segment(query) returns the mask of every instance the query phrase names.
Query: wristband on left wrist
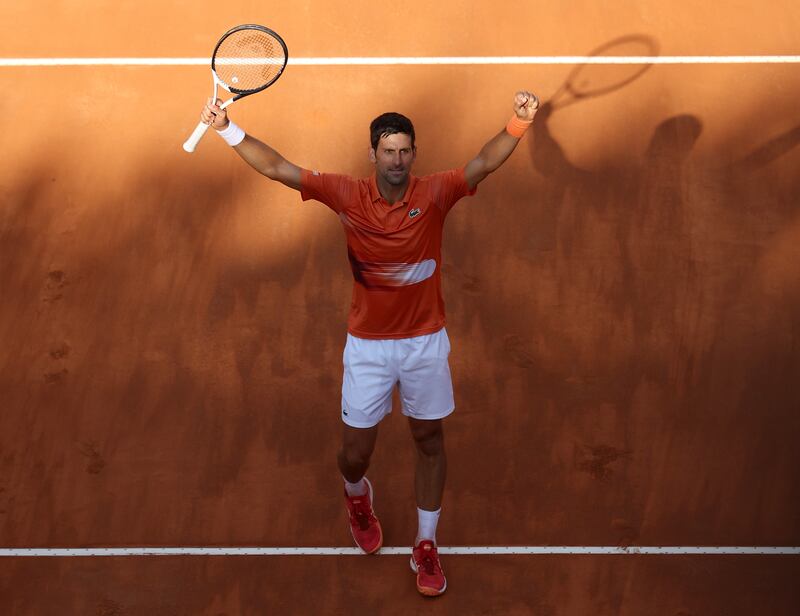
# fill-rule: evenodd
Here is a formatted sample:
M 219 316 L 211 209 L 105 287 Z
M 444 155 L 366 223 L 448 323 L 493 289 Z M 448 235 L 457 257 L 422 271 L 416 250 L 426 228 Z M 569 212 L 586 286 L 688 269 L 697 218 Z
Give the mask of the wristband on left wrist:
M 534 120 L 522 120 L 517 115 L 513 115 L 506 126 L 506 131 L 511 135 L 519 139 L 523 137 L 525 133 L 531 125 Z

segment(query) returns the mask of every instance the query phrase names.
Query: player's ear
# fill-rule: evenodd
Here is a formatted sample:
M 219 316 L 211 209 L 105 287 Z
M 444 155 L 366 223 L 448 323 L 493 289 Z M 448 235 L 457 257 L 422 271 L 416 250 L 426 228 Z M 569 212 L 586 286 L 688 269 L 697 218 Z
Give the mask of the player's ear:
M 374 148 L 370 148 L 369 153 L 369 158 L 370 162 L 375 163 L 377 162 L 376 153 Z

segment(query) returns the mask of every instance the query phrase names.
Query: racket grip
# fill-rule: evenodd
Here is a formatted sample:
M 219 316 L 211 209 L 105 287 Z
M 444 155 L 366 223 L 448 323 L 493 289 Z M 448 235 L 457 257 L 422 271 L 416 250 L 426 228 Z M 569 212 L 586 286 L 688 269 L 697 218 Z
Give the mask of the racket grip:
M 194 152 L 199 142 L 210 126 L 201 121 L 190 136 L 183 145 L 183 149 L 187 152 L 191 153 Z

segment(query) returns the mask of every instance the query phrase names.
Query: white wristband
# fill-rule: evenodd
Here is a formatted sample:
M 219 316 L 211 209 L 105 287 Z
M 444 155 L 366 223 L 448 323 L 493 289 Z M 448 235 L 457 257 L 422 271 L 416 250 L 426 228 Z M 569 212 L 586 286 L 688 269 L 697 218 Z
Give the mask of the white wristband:
M 244 130 L 233 122 L 229 120 L 229 124 L 225 129 L 216 132 L 226 141 L 226 143 L 232 147 L 239 145 L 244 139 L 246 134 Z

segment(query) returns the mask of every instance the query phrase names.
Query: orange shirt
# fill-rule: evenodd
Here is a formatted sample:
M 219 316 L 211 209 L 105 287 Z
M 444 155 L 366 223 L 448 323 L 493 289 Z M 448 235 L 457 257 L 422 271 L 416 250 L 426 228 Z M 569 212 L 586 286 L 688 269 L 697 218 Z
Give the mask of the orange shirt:
M 412 337 L 436 332 L 445 325 L 445 312 L 441 289 L 441 245 L 443 225 L 447 213 L 460 198 L 476 193 L 466 183 L 463 168 L 421 177 L 410 176 L 409 185 L 402 199 L 391 205 L 380 195 L 374 175 L 365 179 L 355 179 L 341 175 L 302 171 L 301 194 L 303 200 L 315 199 L 325 204 L 338 214 L 345 232 L 349 258 L 354 277 L 352 300 L 347 330 L 356 337 L 376 339 Z

